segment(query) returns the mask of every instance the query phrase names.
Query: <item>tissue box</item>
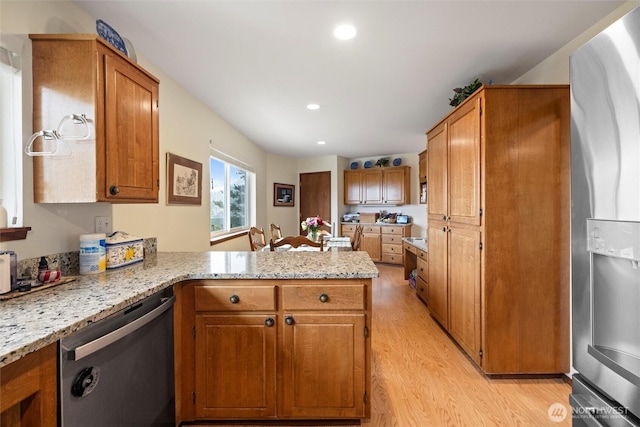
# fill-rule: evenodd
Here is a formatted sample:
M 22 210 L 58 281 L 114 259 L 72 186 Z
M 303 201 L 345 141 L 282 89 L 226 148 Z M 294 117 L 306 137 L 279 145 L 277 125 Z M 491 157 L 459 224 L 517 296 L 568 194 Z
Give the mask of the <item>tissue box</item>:
M 130 235 L 124 232 L 117 231 L 110 235 L 106 239 L 106 269 L 113 269 L 139 262 L 144 260 L 144 247 L 142 238 Z

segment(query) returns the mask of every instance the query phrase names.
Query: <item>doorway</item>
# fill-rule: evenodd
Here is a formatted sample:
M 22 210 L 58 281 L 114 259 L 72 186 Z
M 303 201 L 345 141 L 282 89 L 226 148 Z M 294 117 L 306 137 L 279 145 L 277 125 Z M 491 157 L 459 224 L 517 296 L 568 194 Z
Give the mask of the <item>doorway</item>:
M 300 221 L 313 216 L 319 216 L 326 221 L 331 221 L 331 171 L 324 172 L 302 173 L 299 175 L 300 189 L 299 195 L 300 199 Z M 330 232 L 333 232 L 330 226 L 320 227 Z M 308 233 L 300 227 L 299 230 L 301 235 L 305 235 Z

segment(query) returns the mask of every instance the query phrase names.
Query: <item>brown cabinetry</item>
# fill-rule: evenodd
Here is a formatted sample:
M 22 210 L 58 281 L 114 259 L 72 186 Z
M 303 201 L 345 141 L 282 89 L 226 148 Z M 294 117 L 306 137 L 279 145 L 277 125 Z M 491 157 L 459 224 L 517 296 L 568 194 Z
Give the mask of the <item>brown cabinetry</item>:
M 159 81 L 153 76 L 95 35 L 31 35 L 33 50 L 33 130 L 55 129 L 61 124 L 64 135 L 81 136 L 85 127 L 65 118 L 73 114 L 85 116 L 88 124 L 89 136 L 83 139 L 62 139 L 51 143 L 37 138 L 33 147 L 35 152 L 51 151 L 56 146 L 54 155 L 34 155 L 34 201 L 39 203 L 86 202 L 157 202 L 159 186 L 159 132 L 158 109 Z
M 419 154 L 419 190 L 420 192 L 419 197 L 419 201 L 422 205 L 427 203 L 427 186 L 428 170 L 427 149 Z
M 428 221 L 429 248 L 427 306 L 432 314 L 480 367 L 488 374 L 560 374 L 569 370 L 568 304 L 569 180 L 569 86 L 490 86 L 481 88 L 428 132 Z
M 360 250 L 366 251 L 374 262 L 381 262 L 402 265 L 404 257 L 403 253 L 402 238 L 411 235 L 411 225 L 404 225 L 400 226 L 394 225 L 379 225 L 363 224 L 363 232 L 360 246 Z M 341 236 L 353 237 L 356 225 L 354 224 L 342 224 L 341 229 Z
M 32 426 L 54 427 L 58 425 L 57 416 L 57 348 L 55 343 L 27 355 L 10 364 L 0 368 L 0 425 L 9 427 Z
M 176 408 L 178 422 L 189 422 L 228 419 L 273 419 L 366 418 L 370 416 L 369 403 L 371 346 L 369 336 L 371 305 L 370 279 L 347 280 L 209 280 L 186 282 L 176 285 L 177 306 L 176 315 Z
M 348 205 L 357 205 L 361 204 L 376 205 L 398 205 L 410 203 L 410 167 L 406 166 L 401 166 L 397 167 L 381 168 L 358 170 L 350 170 L 344 172 L 344 203 Z

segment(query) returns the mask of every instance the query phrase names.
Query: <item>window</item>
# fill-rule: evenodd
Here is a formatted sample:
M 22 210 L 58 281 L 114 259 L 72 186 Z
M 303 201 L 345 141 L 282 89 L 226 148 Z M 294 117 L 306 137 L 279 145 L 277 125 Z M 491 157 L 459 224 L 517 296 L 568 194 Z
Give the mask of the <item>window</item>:
M 21 59 L 19 54 L 2 44 L 0 46 L 0 198 L 8 213 L 8 225 L 21 227 L 23 206 L 22 199 L 22 151 L 21 147 L 22 129 L 22 90 Z M 3 42 L 13 40 L 3 35 Z M 17 41 L 13 45 L 20 45 Z
M 212 237 L 249 228 L 251 200 L 251 190 L 254 174 L 233 164 L 218 159 L 210 156 L 210 231 Z

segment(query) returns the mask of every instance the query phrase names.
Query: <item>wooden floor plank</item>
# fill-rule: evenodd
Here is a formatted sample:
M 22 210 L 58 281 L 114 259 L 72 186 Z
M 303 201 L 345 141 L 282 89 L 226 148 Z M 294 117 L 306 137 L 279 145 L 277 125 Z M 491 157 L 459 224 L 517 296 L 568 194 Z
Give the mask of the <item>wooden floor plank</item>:
M 425 305 L 419 300 L 403 278 L 403 267 L 378 264 L 380 277 L 373 280 L 372 359 L 372 417 L 360 424 L 366 427 L 468 427 L 520 426 L 524 427 L 547 426 L 571 426 L 570 415 L 561 422 L 556 422 L 548 416 L 549 407 L 556 403 L 564 405 L 565 411 L 569 414 L 568 397 L 571 387 L 561 379 L 488 379 L 479 371 L 445 332 L 429 315 Z M 256 427 L 267 426 L 273 427 L 287 424 L 244 424 Z M 327 423 L 311 424 L 324 427 Z

